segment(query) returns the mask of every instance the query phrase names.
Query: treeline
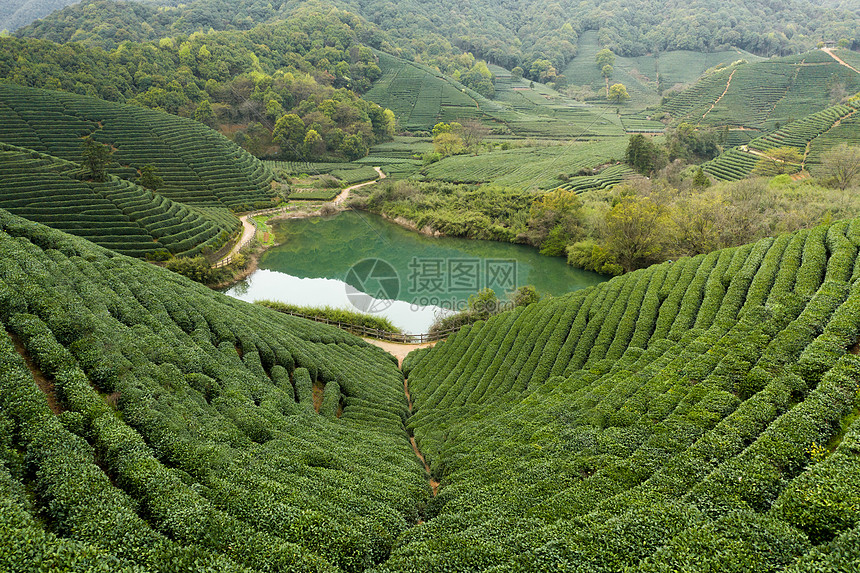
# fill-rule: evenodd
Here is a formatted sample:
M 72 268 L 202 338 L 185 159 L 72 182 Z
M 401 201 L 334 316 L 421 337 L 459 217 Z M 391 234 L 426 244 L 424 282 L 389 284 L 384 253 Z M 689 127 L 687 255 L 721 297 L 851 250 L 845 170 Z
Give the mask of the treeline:
M 60 46 L 47 41 L 0 38 L 0 76 L 22 85 L 67 91 L 137 105 L 196 119 L 221 130 L 257 156 L 284 154 L 291 157 L 308 152 L 354 158 L 367 154 L 367 147 L 393 133 L 393 118 L 377 105 L 360 99 L 355 93 L 367 89 L 381 73 L 372 50 L 361 42 L 367 28 L 356 16 L 335 10 L 322 14 L 307 13 L 285 22 L 260 26 L 245 32 L 196 33 L 162 38 L 156 42 L 126 42 L 110 50 L 73 43 Z M 301 145 L 310 129 L 316 133 L 311 146 L 296 147 L 292 142 L 274 142 L 272 132 L 278 119 L 291 113 L 302 120 Z
M 394 218 L 405 218 L 420 228 L 429 228 L 451 236 L 530 244 L 549 256 L 566 256 L 570 265 L 607 274 L 619 274 L 667 260 L 749 243 L 764 237 L 813 226 L 825 221 L 851 217 L 860 207 L 860 199 L 849 190 L 856 188 L 860 175 L 844 186 L 822 171 L 822 178 L 793 181 L 789 175 L 715 184 L 697 167 L 675 160 L 650 179 L 637 178 L 608 190 L 595 190 L 582 194 L 560 188 L 538 197 L 532 192 L 491 185 L 479 186 L 427 182 L 401 181 L 377 185 L 367 196 L 355 198 L 353 205 Z
M 762 55 L 783 55 L 808 50 L 823 40 L 847 40 L 849 47 L 860 43 L 860 24 L 850 6 L 820 6 L 804 0 L 793 0 L 779 5 L 755 3 L 742 0 L 696 0 L 681 5 L 665 0 L 641 0 L 633 5 L 616 0 L 607 2 L 530 0 L 513 4 L 490 0 L 463 3 L 451 0 L 429 3 L 410 1 L 394 3 L 381 0 L 305 3 L 301 5 L 253 0 L 231 4 L 221 0 L 197 0 L 171 8 L 149 8 L 136 5 L 132 10 L 98 0 L 94 3 L 69 7 L 17 33 L 23 35 L 60 41 L 83 40 L 110 47 L 126 40 L 140 41 L 203 30 L 250 30 L 256 22 L 279 20 L 313 10 L 322 14 L 335 5 L 372 22 L 370 45 L 435 67 L 452 75 L 473 71 L 460 60 L 465 53 L 509 69 L 520 67 L 528 78 L 538 81 L 550 71 L 559 74 L 576 54 L 579 34 L 587 30 L 597 30 L 600 45 L 626 57 L 672 50 L 712 51 L 737 47 Z M 98 10 L 86 8 L 94 4 Z

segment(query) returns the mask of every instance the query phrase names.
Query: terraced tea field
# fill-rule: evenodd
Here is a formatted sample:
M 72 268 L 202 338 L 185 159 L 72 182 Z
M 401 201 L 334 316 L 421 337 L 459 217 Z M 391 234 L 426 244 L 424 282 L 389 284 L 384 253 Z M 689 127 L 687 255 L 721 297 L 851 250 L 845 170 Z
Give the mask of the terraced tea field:
M 0 568 L 7 570 L 185 571 L 206 569 L 239 573 L 276 567 L 285 571 L 362 571 L 384 560 L 396 539 L 416 523 L 419 509 L 431 497 L 423 472 L 402 430 L 407 411 L 402 376 L 390 356 L 346 332 L 231 299 L 157 267 L 109 252 L 85 241 L 0 211 L 0 319 L 6 332 L 0 338 L 0 428 L 0 519 L 3 534 Z M 51 514 L 50 529 L 42 517 Z
M 220 213 L 209 211 L 201 212 L 193 207 L 181 204 L 124 180 L 111 176 L 104 182 L 83 181 L 79 165 L 26 149 L 0 144 L 0 207 L 23 217 L 88 239 L 102 246 L 130 256 L 140 257 L 153 256 L 159 252 L 177 255 L 195 255 L 207 248 L 216 251 L 240 228 L 239 220 L 225 208 L 220 208 Z
M 720 126 L 726 125 L 771 131 L 830 106 L 830 84 L 840 82 L 849 94 L 860 91 L 860 75 L 840 64 L 823 51 L 817 50 L 800 55 L 732 66 L 708 75 L 692 87 L 672 97 L 652 115 L 669 114 L 675 122 L 685 121 L 697 124 Z
M 449 567 L 464 571 L 564 570 L 572 563 L 588 571 L 668 571 L 682 563 L 690 570 L 774 571 L 849 570 L 858 564 L 858 497 L 857 446 L 860 435 L 860 359 L 851 350 L 860 335 L 860 267 L 857 263 L 860 220 L 852 220 L 637 271 L 583 291 L 516 310 L 463 329 L 434 348 L 409 354 L 404 365 L 414 410 L 408 425 L 440 485 L 430 521 L 395 550 L 385 571 L 411 571 Z
M 363 97 L 394 111 L 402 128 L 413 131 L 430 131 L 435 123 L 478 119 L 494 127 L 506 127 L 519 136 L 549 138 L 590 138 L 623 135 L 619 118 L 614 114 L 615 107 L 585 105 L 575 102 L 540 84 L 530 87 L 528 82 L 511 82 L 510 74 L 500 73 L 495 100 L 490 100 L 426 67 L 382 53 L 377 53 L 383 75 Z
M 382 52 L 377 52 L 380 67 L 384 74 L 363 97 L 393 111 L 402 128 L 415 131 L 429 130 L 438 122 L 474 117 L 482 117 L 481 105 L 483 98 L 475 98 L 466 92 L 464 87 L 447 78 L 434 69 L 400 59 Z
M 613 73 L 609 83 L 623 83 L 627 88 L 632 100 L 623 107 L 630 112 L 658 106 L 661 100 L 661 90 L 679 89 L 693 84 L 711 68 L 727 65 L 738 60 L 759 61 L 763 59 L 740 49 L 708 53 L 679 50 L 659 54 L 634 57 L 616 56 Z M 595 63 L 595 57 L 600 48 L 597 31 L 589 30 L 579 35 L 577 54 L 563 72 L 569 83 L 575 86 L 588 86 L 596 95 L 598 99 L 605 98 L 605 79 Z
M 548 189 L 556 187 L 564 182 L 558 175 L 569 177 L 577 175 L 582 169 L 588 169 L 604 164 L 612 158 L 623 158 L 626 142 L 623 138 L 613 138 L 600 142 L 585 142 L 543 147 L 530 147 L 473 155 L 464 155 L 449 157 L 422 169 L 421 176 L 425 179 L 461 183 L 489 183 L 520 188 Z
M 80 162 L 82 155 L 81 138 L 90 134 L 97 140 L 115 149 L 107 172 L 132 181 L 137 179 L 141 166 L 153 165 L 165 183 L 158 191 L 166 197 L 190 205 L 227 207 L 239 211 L 270 205 L 272 196 L 270 185 L 272 175 L 261 162 L 219 134 L 197 122 L 163 113 L 72 94 L 27 88 L 0 81 L 0 142 L 31 149 L 73 162 Z
M 741 149 L 736 148 L 730 149 L 715 159 L 702 165 L 704 170 L 722 180 L 737 180 L 749 176 L 762 156 L 766 156 L 769 150 L 782 147 L 795 148 L 804 158 L 803 164 L 818 165 L 827 150 L 841 143 L 856 143 L 860 138 L 855 132 L 856 128 L 857 109 L 856 102 L 849 105 L 840 105 L 832 106 L 794 122 L 770 134 L 753 139 Z

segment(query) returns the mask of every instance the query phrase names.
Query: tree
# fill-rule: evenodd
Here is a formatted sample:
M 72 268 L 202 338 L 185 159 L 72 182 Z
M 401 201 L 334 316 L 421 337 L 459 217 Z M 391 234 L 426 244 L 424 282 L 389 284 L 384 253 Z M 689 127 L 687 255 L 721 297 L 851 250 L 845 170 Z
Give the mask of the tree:
M 368 153 L 368 148 L 361 136 L 357 134 L 350 134 L 345 136 L 338 150 L 345 155 L 348 159 L 353 160 L 366 156 Z
M 325 148 L 325 144 L 322 138 L 317 131 L 313 129 L 309 129 L 306 134 L 303 142 L 306 152 L 311 155 L 320 155 Z
M 493 290 L 489 288 L 485 288 L 478 292 L 468 297 L 468 308 L 473 317 L 477 319 L 484 320 L 499 312 L 501 305 L 500 301 Z
M 463 127 L 460 123 L 456 122 L 451 122 L 450 124 L 443 122 L 438 122 L 432 129 L 432 134 L 434 138 L 441 134 L 448 133 L 453 133 L 458 134 L 462 131 Z
M 82 163 L 87 169 L 91 178 L 96 181 L 104 181 L 106 177 L 106 168 L 110 164 L 112 151 L 110 147 L 97 141 L 91 135 L 84 138 L 83 143 Z
M 558 188 L 547 193 L 533 202 L 530 208 L 526 231 L 520 235 L 519 240 L 541 247 L 541 254 L 553 256 L 562 255 L 567 245 L 583 236 L 584 232 L 582 228 L 582 204 L 575 191 Z
M 601 72 L 604 78 L 610 78 L 614 70 L 613 66 L 608 64 L 606 64 L 601 68 Z
M 273 139 L 280 145 L 282 150 L 293 155 L 300 144 L 303 143 L 306 131 L 305 125 L 301 118 L 295 114 L 287 114 L 282 116 L 276 121 L 273 132 Z
M 466 147 L 471 148 L 478 146 L 490 132 L 489 128 L 480 121 L 476 119 L 470 119 L 463 122 L 462 127 L 462 132 L 461 137 Z
M 829 184 L 840 189 L 844 190 L 848 188 L 855 182 L 860 180 L 860 146 L 850 146 L 845 143 L 843 143 L 830 150 L 824 158 L 819 171 L 822 178 Z
M 215 117 L 211 103 L 208 99 L 202 100 L 195 110 L 194 115 L 195 120 L 208 126 L 212 127 L 214 123 Z
M 556 77 L 557 71 L 550 61 L 545 59 L 536 59 L 530 68 L 530 76 L 544 83 L 551 81 Z
M 524 306 L 540 301 L 540 296 L 534 286 L 530 285 L 526 285 L 521 287 L 520 287 L 515 291 L 511 297 L 515 307 Z
M 461 153 L 465 147 L 462 138 L 455 133 L 449 132 L 444 132 L 433 138 L 434 150 L 444 157 Z
M 660 166 L 660 154 L 659 150 L 652 140 L 646 137 L 642 134 L 635 134 L 630 136 L 629 142 L 625 154 L 625 162 L 642 174 L 647 175 L 657 170 Z
M 139 185 L 148 189 L 155 191 L 163 185 L 163 180 L 160 176 L 156 167 L 150 164 L 147 164 L 140 168 L 140 175 L 137 181 Z
M 608 99 L 613 102 L 617 104 L 630 100 L 630 95 L 629 95 L 625 86 L 621 83 L 617 83 L 610 86 L 607 100 Z
M 692 123 L 682 122 L 676 128 L 666 130 L 665 145 L 669 161 L 680 159 L 690 162 L 695 162 L 701 160 L 709 160 L 719 155 L 720 149 L 718 144 L 719 136 L 713 129 L 705 128 L 697 128 Z
M 696 172 L 693 179 L 693 186 L 699 188 L 704 188 L 710 186 L 711 182 L 707 175 L 706 175 L 701 167 L 699 167 Z
M 623 268 L 627 272 L 644 267 L 658 260 L 662 249 L 661 237 L 664 215 L 662 207 L 648 197 L 628 196 L 621 199 L 606 215 L 606 225 L 608 249 L 612 256 Z
M 522 79 L 524 72 L 523 68 L 519 66 L 515 66 L 511 71 L 512 77 L 512 79 L 516 81 Z
M 771 176 L 785 174 L 793 171 L 795 167 L 803 161 L 803 155 L 798 149 L 791 147 L 780 147 L 766 151 L 767 155 L 760 159 L 753 171 L 757 175 Z
M 613 66 L 615 62 L 616 57 L 614 53 L 610 50 L 607 47 L 597 52 L 595 56 L 595 61 L 598 68 L 602 70 L 606 65 Z

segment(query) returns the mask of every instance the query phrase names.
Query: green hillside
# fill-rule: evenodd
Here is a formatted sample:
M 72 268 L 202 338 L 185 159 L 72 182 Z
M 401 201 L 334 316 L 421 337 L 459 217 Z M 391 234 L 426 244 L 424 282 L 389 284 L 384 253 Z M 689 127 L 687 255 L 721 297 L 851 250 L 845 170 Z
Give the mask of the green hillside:
M 363 97 L 393 111 L 402 127 L 409 130 L 429 130 L 437 122 L 482 117 L 481 104 L 485 98 L 471 96 L 465 88 L 434 69 L 405 61 L 381 52 L 377 52 L 382 75 L 364 95 Z
M 0 0 L 0 30 L 12 31 L 27 25 L 39 18 L 47 16 L 56 10 L 59 10 L 73 2 L 75 0 L 40 0 L 36 1 L 14 0 Z
M 207 247 L 215 252 L 240 226 L 238 219 L 225 208 L 203 211 L 178 203 L 132 183 L 110 175 L 104 183 L 84 180 L 80 165 L 22 148 L 0 143 L 0 207 L 20 216 L 88 239 L 99 245 L 129 256 L 144 257 L 166 252 L 176 255 L 195 255 Z
M 858 440 L 860 436 L 860 360 L 855 353 L 860 327 L 857 250 L 860 240 L 860 219 L 651 267 L 563 297 L 534 304 L 464 329 L 432 349 L 412 353 L 404 366 L 414 406 L 409 426 L 442 488 L 428 509 L 431 519 L 405 536 L 382 571 L 649 571 L 850 571 L 860 565 L 860 537 Z
M 763 58 L 740 50 L 726 50 L 714 52 L 698 52 L 686 50 L 677 50 L 655 54 L 630 57 L 617 56 L 610 79 L 610 84 L 619 82 L 625 85 L 632 98 L 626 108 L 636 110 L 659 105 L 664 90 L 676 90 L 694 84 L 708 69 L 729 64 L 738 60 L 759 61 Z M 595 56 L 603 47 L 598 40 L 598 31 L 590 30 L 579 35 L 577 54 L 563 71 L 568 82 L 575 86 L 588 86 L 594 93 L 595 99 L 605 98 L 605 80 L 595 61 Z
M 73 162 L 80 162 L 82 157 L 81 138 L 88 135 L 114 148 L 109 173 L 131 181 L 136 179 L 141 168 L 146 165 L 154 165 L 165 184 L 157 191 L 168 198 L 191 205 L 226 207 L 238 211 L 268 204 L 272 196 L 270 185 L 272 175 L 261 162 L 216 132 L 197 122 L 154 111 L 71 94 L 23 87 L 0 81 L 0 142 L 31 149 Z
M 428 132 L 436 123 L 477 119 L 497 128 L 507 129 L 518 136 L 558 138 L 591 138 L 623 135 L 620 120 L 608 106 L 586 105 L 568 98 L 541 84 L 530 85 L 529 80 L 513 80 L 509 71 L 493 66 L 496 73 L 496 97 L 491 100 L 426 66 L 378 52 L 380 70 L 384 73 L 362 97 L 394 111 L 402 128 Z
M 799 55 L 750 63 L 743 63 L 726 67 L 709 74 L 690 88 L 670 97 L 656 112 L 646 112 L 657 119 L 666 115 L 674 122 L 686 121 L 695 124 L 718 126 L 728 125 L 763 131 L 771 131 L 831 105 L 834 85 L 839 84 L 842 95 L 860 92 L 860 74 L 840 64 L 823 51 L 818 50 Z M 836 53 L 848 53 L 843 50 Z
M 674 51 L 718 52 L 736 47 L 765 56 L 790 54 L 810 49 L 820 40 L 858 40 L 857 8 L 852 2 L 792 0 L 764 4 L 747 0 L 698 0 L 682 3 L 666 0 L 642 0 L 635 2 L 584 0 L 525 0 L 514 3 L 492 0 L 477 0 L 470 2 L 419 2 L 411 0 L 394 3 L 383 0 L 337 0 L 333 2 L 246 0 L 231 3 L 220 0 L 193 0 L 185 3 L 157 2 L 165 6 L 144 9 L 131 3 L 112 8 L 107 1 L 70 7 L 18 33 L 65 42 L 75 38 L 112 47 L 127 39 L 139 41 L 209 30 L 246 30 L 256 23 L 286 18 L 308 9 L 324 14 L 333 6 L 350 11 L 378 27 L 373 35 L 406 57 L 416 57 L 429 64 L 451 65 L 464 50 L 510 69 L 520 64 L 528 73 L 534 62 L 544 58 L 561 71 L 577 53 L 577 36 L 596 30 L 601 44 L 626 57 Z M 4 0 L 18 6 L 22 0 Z
M 0 211 L 0 318 L 7 334 L 0 338 L 0 567 L 5 571 L 362 571 L 385 559 L 397 538 L 414 524 L 431 492 L 402 428 L 407 409 L 402 376 L 388 355 L 345 332 L 232 299 L 171 273 Z
M 847 105 L 832 106 L 798 120 L 770 134 L 753 139 L 747 144 L 739 148 L 731 148 L 713 160 L 704 164 L 703 169 L 718 179 L 734 181 L 750 176 L 761 159 L 766 158 L 769 151 L 775 148 L 794 148 L 803 159 L 801 165 L 790 170 L 795 171 L 808 165 L 819 165 L 828 150 L 841 143 L 856 144 L 860 139 L 857 129 L 857 111 L 860 100 L 852 98 Z

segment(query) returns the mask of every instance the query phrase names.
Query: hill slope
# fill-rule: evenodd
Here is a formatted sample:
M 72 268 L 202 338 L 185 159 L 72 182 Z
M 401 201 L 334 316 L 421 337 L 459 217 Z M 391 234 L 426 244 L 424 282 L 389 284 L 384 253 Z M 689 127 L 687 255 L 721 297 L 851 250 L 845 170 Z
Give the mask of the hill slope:
M 197 122 L 159 112 L 66 93 L 24 87 L 0 81 L 0 142 L 31 149 L 73 162 L 80 162 L 82 157 L 81 138 L 87 135 L 114 148 L 113 161 L 107 172 L 129 180 L 136 180 L 140 168 L 152 164 L 165 182 L 158 192 L 171 199 L 184 203 L 205 206 L 228 207 L 237 211 L 267 204 L 273 196 L 269 184 L 273 176 L 261 162 L 216 132 Z
M 225 208 L 212 208 L 202 212 L 110 175 L 104 183 L 84 180 L 81 166 L 30 150 L 0 143 L 0 207 L 20 216 L 88 239 L 102 246 L 130 256 L 144 257 L 166 252 L 176 255 L 194 255 L 208 247 L 214 251 L 224 244 L 229 236 L 240 228 L 239 220 Z
M 860 565 L 860 385 L 860 358 L 855 354 L 860 333 L 860 220 L 846 221 L 630 273 L 593 288 L 520 308 L 466 328 L 434 348 L 410 354 L 404 365 L 413 402 L 409 418 L 402 376 L 384 353 L 347 334 L 227 298 L 169 273 L 0 211 L 0 318 L 9 336 L 0 337 L 0 521 L 3 540 L 0 562 L 13 569 L 48 563 L 71 570 L 136 571 L 253 570 L 328 571 L 669 571 L 684 563 L 689 571 L 849 571 Z M 434 499 L 407 439 L 405 420 L 442 485 Z
M 465 329 L 431 350 L 412 353 L 405 363 L 415 413 L 408 424 L 442 486 L 425 528 L 407 535 L 383 571 L 433 570 L 443 566 L 452 571 L 671 571 L 682 565 L 691 571 L 848 571 L 860 565 L 860 534 L 858 441 L 860 437 L 860 359 L 856 354 L 860 325 L 860 267 L 857 263 L 860 220 L 852 220 L 637 271 L 592 288 L 507 313 Z
M 124 39 L 149 39 L 204 30 L 248 29 L 255 22 L 281 19 L 306 9 L 326 12 L 331 4 L 352 12 L 377 25 L 391 36 L 393 47 L 407 57 L 420 56 L 426 64 L 437 60 L 446 64 L 464 50 L 510 69 L 519 64 L 528 72 L 535 60 L 548 59 L 560 71 L 576 54 L 577 35 L 594 29 L 599 34 L 600 44 L 621 55 L 632 56 L 678 50 L 707 52 L 737 47 L 762 55 L 783 55 L 812 48 L 820 40 L 856 39 L 858 35 L 857 6 L 849 2 L 839 5 L 802 0 L 765 4 L 743 0 L 697 0 L 681 3 L 665 0 L 642 0 L 635 2 L 562 0 L 530 0 L 514 3 L 492 0 L 461 2 L 389 2 L 385 0 L 340 0 L 329 2 L 248 0 L 228 3 L 221 0 L 194 0 L 160 12 L 156 19 L 129 8 L 122 10 L 100 9 L 104 16 L 87 14 L 86 6 L 73 6 L 22 32 L 43 37 L 71 38 L 76 30 L 82 30 L 81 37 L 98 41 L 98 34 L 114 42 Z M 150 28 L 139 26 L 141 20 L 156 20 Z
M 402 378 L 390 356 L 345 332 L 228 298 L 171 273 L 0 211 L 0 318 L 5 330 L 0 340 L 0 563 L 2 570 L 196 571 L 207 570 L 361 571 L 386 558 L 396 537 L 412 525 L 430 492 L 403 428 L 406 407 Z

